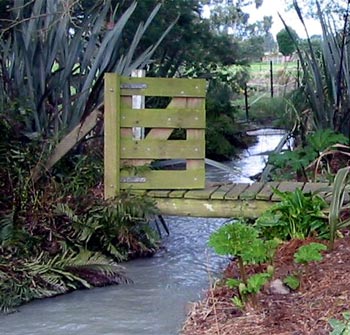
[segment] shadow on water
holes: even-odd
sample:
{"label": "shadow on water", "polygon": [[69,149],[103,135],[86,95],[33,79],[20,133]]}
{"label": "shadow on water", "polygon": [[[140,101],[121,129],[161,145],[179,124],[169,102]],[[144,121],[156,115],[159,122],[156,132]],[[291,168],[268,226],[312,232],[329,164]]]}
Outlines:
{"label": "shadow on water", "polygon": [[[13,314],[0,316],[1,332],[7,335],[152,335],[174,335],[178,333],[185,318],[188,302],[198,300],[209,285],[209,275],[218,276],[228,261],[224,258],[218,257],[206,246],[210,234],[222,225],[227,219],[188,218],[184,217],[165,217],[170,230],[170,235],[164,239],[165,249],[152,258],[135,260],[125,264],[129,277],[133,280],[132,284],[99,288],[91,290],[77,291],[67,295],[32,302],[19,308],[19,312]],[[256,144],[242,153],[239,159],[227,162],[232,168],[237,169],[237,176],[217,169],[211,169],[207,172],[209,180],[218,181],[227,180],[239,182],[252,182],[248,177],[262,171],[266,158],[259,154],[273,149],[278,143],[283,133],[268,133],[265,129],[263,134],[257,133],[258,139]]]}

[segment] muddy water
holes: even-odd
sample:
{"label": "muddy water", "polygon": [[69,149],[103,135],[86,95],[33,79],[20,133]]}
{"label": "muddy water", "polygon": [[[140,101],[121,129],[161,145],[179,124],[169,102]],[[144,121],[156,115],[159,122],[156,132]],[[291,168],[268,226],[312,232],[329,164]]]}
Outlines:
{"label": "muddy water", "polygon": [[[217,276],[228,260],[214,255],[207,247],[208,236],[224,223],[226,219],[187,218],[181,217],[165,217],[171,232],[164,240],[165,250],[152,258],[133,261],[125,264],[129,277],[133,279],[133,284],[108,287],[76,292],[66,295],[32,302],[21,307],[17,313],[0,317],[0,335],[136,335],[177,335],[185,318],[188,302],[198,300],[208,286],[210,276]],[[283,133],[270,130],[261,130],[256,133],[258,142],[240,155],[239,159],[226,162],[237,173],[229,173],[208,167],[207,178],[213,181],[224,180],[250,182],[249,176],[259,173],[265,165],[266,156],[260,154],[276,147]]]}

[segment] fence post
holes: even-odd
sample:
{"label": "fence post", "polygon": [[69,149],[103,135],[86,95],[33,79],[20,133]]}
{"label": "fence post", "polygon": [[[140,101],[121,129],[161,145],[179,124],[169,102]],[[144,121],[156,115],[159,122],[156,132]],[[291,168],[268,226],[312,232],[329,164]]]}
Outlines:
{"label": "fence post", "polygon": [[120,78],[117,74],[107,73],[105,75],[104,102],[105,107],[104,118],[104,194],[104,198],[106,199],[115,197],[120,191],[120,118],[120,113],[116,110],[120,109]]}
{"label": "fence post", "polygon": [[297,63],[297,86],[299,89],[300,85],[300,61],[298,58]]}
{"label": "fence post", "polygon": [[271,98],[273,98],[274,94],[273,78],[273,63],[274,62],[270,61],[270,84],[271,94]]}
{"label": "fence post", "polygon": [[247,123],[249,120],[249,111],[248,96],[248,89],[247,84],[245,84],[244,91],[245,98],[245,102],[246,118]]}
{"label": "fence post", "polygon": [[[137,95],[133,95],[132,98],[132,109],[144,109],[145,107],[145,97],[143,96]],[[136,140],[144,139],[145,135],[145,129],[141,127],[133,127],[132,129],[133,139]],[[131,74],[131,77],[136,77],[138,78],[145,77],[147,71],[143,70],[133,70]]]}

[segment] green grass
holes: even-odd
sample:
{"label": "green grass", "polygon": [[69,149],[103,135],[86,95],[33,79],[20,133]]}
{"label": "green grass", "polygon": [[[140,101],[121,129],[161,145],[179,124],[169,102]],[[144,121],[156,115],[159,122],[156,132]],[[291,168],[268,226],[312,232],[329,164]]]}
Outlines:
{"label": "green grass", "polygon": [[[261,94],[250,96],[249,99],[249,105],[250,107],[248,113],[250,121],[261,123],[269,123],[269,125],[277,127],[289,126],[285,123],[288,123],[288,119],[285,115],[286,107],[286,100],[282,97],[276,97],[272,98],[268,95],[264,95],[260,93]],[[237,119],[244,120],[246,117],[246,113],[244,105],[244,99],[238,99],[240,100],[235,100],[234,104],[240,107],[237,112]]]}
{"label": "green grass", "polygon": [[[252,76],[254,76],[261,73],[268,72],[270,71],[270,62],[258,62],[250,64],[250,71],[249,71]],[[281,70],[285,70],[289,71],[294,72],[296,73],[297,69],[297,62],[295,61],[291,61],[293,62],[275,63],[273,65],[273,71],[274,73]]]}

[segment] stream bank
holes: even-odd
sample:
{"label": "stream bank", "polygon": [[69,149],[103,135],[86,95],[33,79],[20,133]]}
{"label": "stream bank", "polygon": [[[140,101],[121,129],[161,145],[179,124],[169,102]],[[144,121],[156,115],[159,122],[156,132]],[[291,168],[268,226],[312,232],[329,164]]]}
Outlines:
{"label": "stream bank", "polygon": [[[132,284],[100,288],[87,291],[79,291],[66,295],[32,302],[19,308],[19,313],[0,316],[1,328],[7,335],[64,335],[68,334],[101,335],[151,335],[155,334],[174,335],[180,332],[190,301],[198,301],[209,284],[209,274],[213,276],[219,275],[228,261],[217,256],[206,246],[211,233],[219,228],[226,220],[220,219],[165,217],[170,230],[170,236],[164,239],[164,250],[151,258],[135,260],[125,264],[129,278],[133,280]],[[221,171],[210,166],[207,170],[207,180],[212,181],[251,182],[250,177],[263,170],[266,162],[266,156],[261,154],[274,149],[284,134],[280,131],[265,129],[254,133],[257,137],[257,142],[251,147],[240,154],[238,158],[225,162],[234,172]]]}

